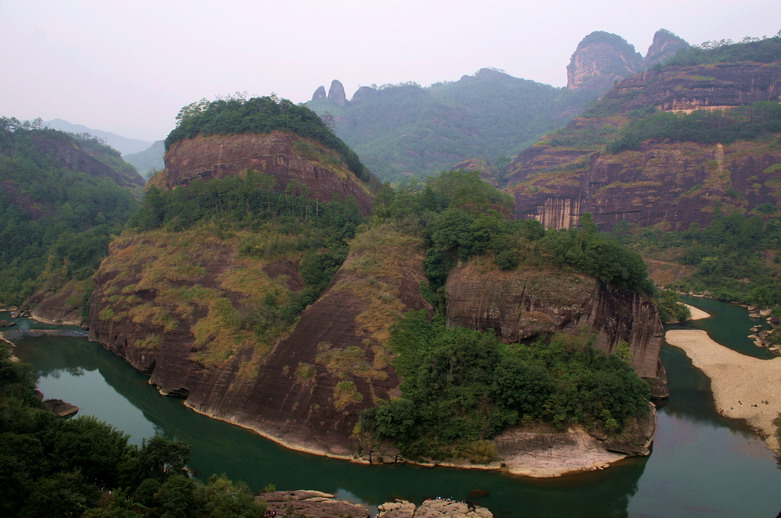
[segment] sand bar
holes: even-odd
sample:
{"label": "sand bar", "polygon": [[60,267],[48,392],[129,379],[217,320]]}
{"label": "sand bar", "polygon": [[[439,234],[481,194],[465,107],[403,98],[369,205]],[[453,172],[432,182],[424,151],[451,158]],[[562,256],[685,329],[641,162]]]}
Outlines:
{"label": "sand bar", "polygon": [[746,356],[721,345],[710,338],[705,330],[671,330],[666,332],[666,340],[669,344],[683,349],[695,366],[700,369],[710,378],[715,402],[718,411],[729,417],[744,420],[764,437],[770,447],[776,451],[781,451],[773,421],[781,412],[781,357],[765,360]]}
{"label": "sand bar", "polygon": [[704,311],[691,305],[685,304],[685,306],[690,310],[691,316],[690,320],[698,320],[702,319],[709,318],[711,315]]}

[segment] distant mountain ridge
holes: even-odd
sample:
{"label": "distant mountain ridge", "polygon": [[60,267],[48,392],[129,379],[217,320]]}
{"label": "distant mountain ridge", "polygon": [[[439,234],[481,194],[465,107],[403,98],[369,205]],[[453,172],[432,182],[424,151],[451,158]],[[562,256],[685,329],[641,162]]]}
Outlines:
{"label": "distant mountain ridge", "polygon": [[61,131],[79,134],[84,133],[88,133],[103,140],[110,146],[119,151],[122,155],[141,152],[147,150],[153,143],[149,141],[145,141],[121,136],[111,132],[90,128],[80,124],[74,124],[62,119],[54,119],[42,123],[47,127]]}
{"label": "distant mountain ridge", "polygon": [[568,67],[568,88],[558,88],[511,76],[499,70],[486,68],[455,81],[438,83],[426,88],[414,83],[380,86],[361,86],[348,101],[342,83],[335,79],[327,93],[324,86],[318,87],[307,105],[332,125],[337,134],[356,151],[369,168],[384,181],[397,181],[447,170],[457,164],[477,159],[495,171],[500,171],[508,159],[523,150],[545,133],[565,124],[585,108],[587,104],[606,92],[615,82],[672,57],[678,51],[689,46],[684,40],[663,29],[657,32],[645,58],[620,36],[600,31],[591,33],[583,39],[574,53]]}

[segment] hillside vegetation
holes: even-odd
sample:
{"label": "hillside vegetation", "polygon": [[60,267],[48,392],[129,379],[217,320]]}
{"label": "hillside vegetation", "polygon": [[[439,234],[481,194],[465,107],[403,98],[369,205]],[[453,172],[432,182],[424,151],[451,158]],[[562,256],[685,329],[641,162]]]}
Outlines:
{"label": "hillside vegetation", "polygon": [[576,423],[611,434],[619,433],[630,419],[646,411],[650,389],[632,370],[630,349],[624,344],[619,355],[607,355],[592,348],[593,338],[588,328],[575,335],[543,336],[530,343],[503,344],[493,333],[447,326],[444,317],[444,283],[455,262],[482,256],[502,269],[570,270],[591,274],[605,284],[652,292],[642,260],[589,222],[580,229],[564,231],[545,231],[537,221],[512,221],[505,215],[511,201],[507,196],[481,181],[477,172],[454,171],[430,178],[422,189],[385,190],[380,196],[371,224],[393,225],[424,236],[428,244],[424,264],[429,283],[420,288],[437,309],[433,318],[423,312],[411,312],[393,328],[389,344],[395,355],[393,363],[402,379],[402,397],[385,402],[361,415],[361,432],[394,443],[404,454],[413,458],[466,458],[478,463],[496,460],[490,439],[509,426],[546,422],[560,428]]}
{"label": "hillside vegetation", "polygon": [[[110,178],[95,177],[62,160],[55,151],[47,152],[45,145],[55,149],[60,144],[82,156],[89,155],[111,166],[123,166],[118,153],[93,139],[71,136],[57,131],[20,123],[14,119],[0,118],[0,240],[4,244],[0,249],[0,305],[19,304],[46,281],[58,286],[67,280],[82,280],[89,277],[106,254],[111,235],[119,232],[138,207],[138,201],[130,190],[122,187]],[[136,175],[127,163],[121,168]]]}
{"label": "hillside vegetation", "polygon": [[472,76],[464,76],[458,81],[436,84],[425,88],[413,83],[362,88],[349,103],[343,106],[328,100],[310,101],[307,105],[332,124],[337,134],[355,150],[371,170],[383,181],[398,182],[410,177],[427,176],[448,169],[467,159],[479,158],[493,165],[498,170],[514,155],[532,143],[543,134],[562,124],[575,115],[594,96],[584,92],[574,92],[516,78],[497,70],[483,69]]}

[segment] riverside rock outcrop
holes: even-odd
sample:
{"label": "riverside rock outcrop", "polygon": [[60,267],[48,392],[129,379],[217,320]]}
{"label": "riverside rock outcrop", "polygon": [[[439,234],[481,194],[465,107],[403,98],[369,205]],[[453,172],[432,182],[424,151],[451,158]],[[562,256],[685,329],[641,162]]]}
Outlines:
{"label": "riverside rock outcrop", "polygon": [[292,181],[307,188],[309,196],[322,202],[331,201],[334,195],[342,197],[353,196],[364,213],[368,214],[373,196],[368,186],[343,164],[338,154],[314,141],[282,131],[275,131],[265,134],[241,134],[199,137],[179,141],[173,144],[165,156],[165,169],[162,175],[153,179],[152,183],[168,189],[186,185],[197,179],[206,180],[236,175],[248,169],[272,175],[279,181],[279,189],[284,190]]}
{"label": "riverside rock outcrop", "polygon": [[556,332],[577,333],[584,329],[597,335],[593,347],[609,353],[614,352],[621,340],[628,342],[633,358],[633,365],[638,375],[652,381],[654,396],[667,396],[666,375],[660,361],[660,351],[664,333],[655,305],[650,298],[632,291],[604,286],[591,276],[569,272],[521,269],[512,271],[499,270],[481,261],[471,261],[457,266],[451,272],[446,283],[448,324],[482,330],[492,330],[505,341],[514,342]]}
{"label": "riverside rock outcrop", "polygon": [[[90,336],[150,376],[150,381],[164,393],[183,396],[186,405],[201,413],[247,427],[288,446],[331,455],[349,456],[356,450],[352,434],[360,412],[397,393],[399,381],[385,346],[392,325],[405,311],[429,307],[419,294],[419,283],[424,279],[422,267],[422,241],[381,228],[356,238],[350,254],[323,295],[303,312],[294,327],[271,344],[257,343],[240,329],[230,330],[220,315],[247,314],[271,292],[282,298],[299,288],[296,257],[267,261],[244,257],[237,251],[243,237],[224,238],[157,231],[115,240],[97,275],[90,316]],[[237,289],[250,283],[253,287],[244,295]]]}

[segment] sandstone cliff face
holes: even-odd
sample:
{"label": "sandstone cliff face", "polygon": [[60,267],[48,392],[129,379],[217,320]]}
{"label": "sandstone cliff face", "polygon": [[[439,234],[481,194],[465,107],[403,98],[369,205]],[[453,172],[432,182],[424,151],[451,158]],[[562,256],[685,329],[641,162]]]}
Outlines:
{"label": "sandstone cliff face", "polygon": [[[389,353],[384,347],[391,325],[407,310],[428,307],[419,294],[419,283],[422,279],[422,241],[379,228],[367,236],[356,238],[349,256],[324,294],[303,312],[296,324],[272,343],[260,343],[242,330],[228,330],[231,318],[220,321],[220,315],[251,314],[269,292],[282,298],[301,287],[296,257],[265,261],[242,258],[237,250],[242,237],[227,239],[156,232],[126,237],[114,242],[98,273],[90,317],[90,337],[127,359],[133,366],[151,376],[150,381],[164,393],[186,396],[186,404],[197,411],[256,430],[291,447],[347,456],[356,450],[351,435],[361,411],[397,393],[399,380],[389,362]],[[242,286],[250,286],[248,294],[236,291]]]}
{"label": "sandstone cliff face", "polygon": [[250,169],[275,176],[283,189],[292,181],[305,185],[311,197],[323,202],[330,201],[335,194],[342,197],[353,196],[366,215],[370,210],[372,195],[368,187],[346,167],[336,153],[313,141],[301,138],[289,133],[275,131],[263,135],[248,134],[200,137],[176,142],[166,154],[165,163],[166,167],[162,177],[154,180],[167,189],[188,184],[197,178],[205,180],[240,174],[243,170]]}
{"label": "sandstone cliff face", "polygon": [[723,109],[763,101],[779,101],[781,94],[781,61],[767,63],[753,63],[747,62],[692,66],[670,66],[657,70],[652,69],[624,80],[606,94],[606,98],[620,105],[623,112],[653,106],[662,111],[685,111],[704,108],[709,109]]}
{"label": "sandstone cliff face", "polygon": [[624,220],[646,226],[662,223],[676,229],[683,229],[693,222],[707,225],[717,204],[747,211],[765,203],[777,204],[781,199],[781,188],[777,181],[781,152],[776,140],[738,141],[724,145],[662,140],[647,141],[636,150],[612,154],[604,152],[604,137],[628,122],[626,112],[651,106],[664,111],[691,111],[695,109],[726,109],[759,101],[778,100],[781,93],[781,61],[767,64],[749,63],[675,67],[647,71],[624,80],[606,95],[603,102],[615,108],[615,115],[575,119],[561,132],[549,135],[519,155],[508,167],[507,189],[516,198],[516,217],[533,217],[552,228],[569,228],[578,224],[580,214],[590,212],[604,229]]}
{"label": "sandstone cliff face", "polygon": [[[778,176],[777,164],[781,163],[781,150],[771,142],[743,142],[726,145],[710,145],[686,142],[650,142],[643,144],[639,150],[612,154],[596,152],[582,152],[578,158],[583,160],[580,171],[574,168],[551,177],[541,174],[511,188],[516,200],[515,209],[517,217],[531,217],[539,220],[548,228],[570,228],[576,226],[582,213],[590,212],[600,226],[608,229],[623,220],[645,226],[663,223],[674,229],[686,229],[693,221],[704,225],[710,222],[715,204],[748,211],[765,203],[778,204],[781,200],[781,188],[776,180]],[[550,156],[550,164],[562,159],[570,152],[565,150],[561,155],[556,148],[540,146],[535,151],[537,161],[542,156]]]}
{"label": "sandstone cliff face", "polygon": [[643,60],[640,54],[635,51],[634,47],[619,36],[601,31],[596,31],[585,37],[580,43],[571,58],[570,63],[567,67],[568,89],[574,90],[583,89],[598,91],[606,91],[617,81],[634,74],[642,68]]}
{"label": "sandstone cliff face", "polygon": [[593,278],[586,275],[556,271],[519,270],[513,271],[498,270],[478,261],[472,261],[453,268],[446,283],[448,324],[483,330],[493,329],[504,341],[512,342],[561,331],[574,333],[585,327],[596,333],[595,347],[609,353],[614,352],[620,340],[628,341],[633,357],[633,365],[639,376],[653,380],[655,387],[655,395],[665,396],[666,377],[660,362],[660,350],[663,337],[663,329],[654,303],[647,297],[628,290],[606,287]]}

